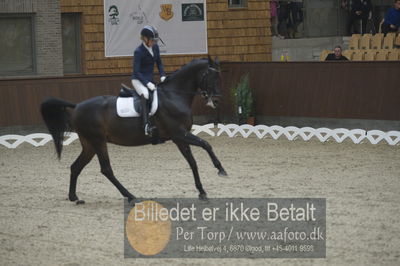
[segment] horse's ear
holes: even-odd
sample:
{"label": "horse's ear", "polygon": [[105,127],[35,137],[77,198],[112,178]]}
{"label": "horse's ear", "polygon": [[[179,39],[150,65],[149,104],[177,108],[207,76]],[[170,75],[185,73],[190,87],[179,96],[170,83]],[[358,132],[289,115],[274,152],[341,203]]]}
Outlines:
{"label": "horse's ear", "polygon": [[220,64],[220,62],[217,55],[214,60],[214,62],[218,67]]}
{"label": "horse's ear", "polygon": [[212,66],[214,62],[213,61],[210,55],[208,53],[208,62],[210,66]]}

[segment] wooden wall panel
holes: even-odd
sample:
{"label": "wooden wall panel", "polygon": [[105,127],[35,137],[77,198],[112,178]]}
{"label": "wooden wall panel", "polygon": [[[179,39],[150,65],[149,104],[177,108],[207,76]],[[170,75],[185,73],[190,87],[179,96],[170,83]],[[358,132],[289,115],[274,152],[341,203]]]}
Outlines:
{"label": "wooden wall panel", "polygon": [[0,126],[23,125],[32,125],[41,124],[42,120],[39,111],[40,102],[49,97],[56,97],[71,101],[76,103],[95,96],[102,95],[117,95],[122,82],[129,84],[130,80],[129,76],[125,75],[114,75],[112,76],[88,76],[76,77],[54,78],[41,78],[6,80],[0,80],[0,95],[2,95],[0,102]]}
{"label": "wooden wall panel", "polygon": [[230,93],[230,88],[239,81],[240,77],[246,73],[250,73],[250,84],[254,91],[256,115],[264,116],[308,117],[327,118],[360,119],[393,120],[400,120],[399,108],[400,104],[400,68],[396,62],[270,62],[268,63],[224,63],[223,68],[223,79],[222,90],[225,97],[221,107],[221,113],[225,115],[232,115],[233,111],[232,99]]}

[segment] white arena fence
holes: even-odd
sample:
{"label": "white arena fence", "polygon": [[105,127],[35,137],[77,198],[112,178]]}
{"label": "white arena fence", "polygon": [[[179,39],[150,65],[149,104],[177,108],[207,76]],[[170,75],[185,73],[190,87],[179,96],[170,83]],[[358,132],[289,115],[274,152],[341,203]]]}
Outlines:
{"label": "white arena fence", "polygon": [[[341,128],[336,129],[322,128],[315,129],[310,127],[304,127],[300,128],[292,126],[287,127],[259,125],[255,126],[250,125],[222,124],[208,124],[204,125],[193,125],[192,132],[195,135],[205,133],[211,136],[220,136],[224,134],[230,137],[235,137],[239,136],[247,138],[253,134],[260,139],[267,138],[271,138],[276,140],[282,137],[286,137],[290,141],[298,139],[302,139],[305,141],[315,138],[322,142],[333,140],[341,144],[344,140],[349,139],[356,144],[368,142],[372,144],[377,144],[381,142],[385,142],[390,145],[396,145],[400,144],[400,131],[391,131],[385,132],[378,130],[372,130],[368,131],[360,129],[352,129],[352,130]],[[11,149],[17,148],[21,144],[26,142],[36,147],[43,146],[53,139],[50,134],[40,133],[35,133],[24,136],[20,135],[8,135],[0,136],[0,144]],[[64,145],[69,145],[79,137],[76,133],[65,133]]]}

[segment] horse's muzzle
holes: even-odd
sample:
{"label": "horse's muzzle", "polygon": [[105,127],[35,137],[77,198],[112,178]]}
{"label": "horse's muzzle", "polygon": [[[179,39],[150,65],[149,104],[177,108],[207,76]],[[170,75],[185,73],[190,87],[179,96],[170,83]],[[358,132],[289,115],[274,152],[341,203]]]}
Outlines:
{"label": "horse's muzzle", "polygon": [[207,98],[207,106],[209,106],[215,109],[218,105],[220,100],[220,95],[213,95],[215,96],[211,96]]}

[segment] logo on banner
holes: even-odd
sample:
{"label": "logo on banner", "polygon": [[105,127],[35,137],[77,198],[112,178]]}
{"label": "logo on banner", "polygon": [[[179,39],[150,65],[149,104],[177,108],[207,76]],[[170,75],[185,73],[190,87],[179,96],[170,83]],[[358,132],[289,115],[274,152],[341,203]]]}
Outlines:
{"label": "logo on banner", "polygon": [[120,20],[119,21],[118,15],[119,17],[119,12],[117,6],[115,5],[113,5],[109,7],[108,15],[109,17],[108,21],[109,21],[111,25],[118,25]]}
{"label": "logo on banner", "polygon": [[202,3],[195,3],[191,4],[182,4],[182,21],[204,21],[204,7]]}
{"label": "logo on banner", "polygon": [[145,13],[142,9],[140,5],[139,4],[135,10],[137,10],[136,11],[130,14],[130,18],[139,25],[139,24],[143,24],[145,21],[145,24],[149,24],[149,22]]}
{"label": "logo on banner", "polygon": [[161,6],[160,4],[161,12],[159,14],[161,18],[167,21],[173,17],[174,13],[172,10],[172,4],[162,4]]}

